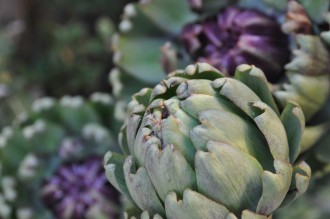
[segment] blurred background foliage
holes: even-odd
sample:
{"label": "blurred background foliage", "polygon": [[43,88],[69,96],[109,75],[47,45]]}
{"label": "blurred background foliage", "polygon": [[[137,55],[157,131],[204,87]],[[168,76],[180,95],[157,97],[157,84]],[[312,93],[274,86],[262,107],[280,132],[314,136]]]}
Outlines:
{"label": "blurred background foliage", "polygon": [[110,92],[111,88],[106,78],[112,65],[111,50],[111,36],[119,22],[123,7],[130,0],[102,0],[86,1],[74,0],[70,1],[62,0],[47,1],[39,0],[0,0],[0,126],[8,125],[14,118],[21,117],[29,106],[32,100],[41,96],[50,96],[59,97],[65,94],[87,96],[94,91]]}

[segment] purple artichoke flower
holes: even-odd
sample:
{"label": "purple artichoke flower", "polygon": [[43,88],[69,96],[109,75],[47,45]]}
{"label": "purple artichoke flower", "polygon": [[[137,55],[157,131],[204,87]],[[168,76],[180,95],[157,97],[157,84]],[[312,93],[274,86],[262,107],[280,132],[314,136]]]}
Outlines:
{"label": "purple artichoke flower", "polygon": [[254,65],[262,69],[266,74],[268,79],[272,82],[276,81],[284,72],[284,65],[289,62],[290,52],[288,45],[288,38],[281,30],[280,26],[275,19],[254,10],[245,10],[231,7],[212,17],[200,22],[186,25],[182,31],[180,37],[186,49],[195,61],[210,63],[228,75],[233,75],[237,65],[245,63]]}
{"label": "purple artichoke flower", "polygon": [[44,203],[53,213],[59,219],[82,219],[86,218],[87,213],[92,207],[97,208],[94,210],[100,209],[110,218],[118,218],[118,210],[114,206],[119,206],[119,197],[118,193],[107,181],[103,167],[102,159],[98,158],[90,158],[81,162],[76,162],[64,164],[60,166],[54,175],[44,183],[41,194]]}

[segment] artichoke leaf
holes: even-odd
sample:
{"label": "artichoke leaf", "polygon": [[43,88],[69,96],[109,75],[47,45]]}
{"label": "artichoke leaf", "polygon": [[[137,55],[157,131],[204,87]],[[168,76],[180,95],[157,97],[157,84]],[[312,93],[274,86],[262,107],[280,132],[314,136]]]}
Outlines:
{"label": "artichoke leaf", "polygon": [[154,84],[163,79],[165,75],[163,70],[159,64],[159,60],[161,55],[159,51],[160,47],[163,45],[164,39],[160,38],[134,37],[126,36],[124,35],[119,38],[114,45],[115,49],[114,58],[114,62],[128,73],[139,80],[150,84]]}
{"label": "artichoke leaf", "polygon": [[264,171],[262,175],[262,195],[258,203],[257,209],[256,213],[264,215],[269,215],[280,206],[284,199],[286,195],[286,191],[288,191],[290,186],[292,173],[292,166],[288,162],[284,162],[280,160],[274,160],[274,165],[276,172],[275,174],[268,171]]}
{"label": "artichoke leaf", "polygon": [[194,154],[195,156],[196,151],[191,141],[188,136],[183,133],[182,132],[178,127],[178,123],[182,123],[184,124],[186,123],[180,121],[180,120],[173,117],[174,116],[169,116],[163,123],[162,128],[162,132],[163,144],[165,145],[169,145],[171,144],[175,146],[182,154],[190,165],[193,166]]}
{"label": "artichoke leaf", "polygon": [[138,5],[139,9],[148,17],[161,29],[169,33],[174,34],[178,34],[183,26],[184,25],[193,21],[198,17],[191,12],[187,1],[167,0],[166,1],[160,0],[154,0],[152,1],[146,1]]}
{"label": "artichoke leaf", "polygon": [[164,207],[159,199],[151,181],[148,174],[146,169],[142,167],[138,168],[135,173],[132,172],[136,170],[133,156],[128,156],[125,161],[123,168],[125,177],[126,184],[132,198],[137,205],[140,209],[144,210],[148,209],[151,214],[155,214],[159,213],[165,215]]}
{"label": "artichoke leaf", "polygon": [[[257,203],[261,196],[262,188],[262,181],[263,169],[256,159],[234,146],[219,142],[209,141],[207,146],[208,152],[198,151],[196,154],[195,163],[197,183],[200,193],[213,200],[227,207],[233,213],[237,214],[246,209],[250,209],[255,211]],[[241,162],[237,162],[238,159]]]}
{"label": "artichoke leaf", "polygon": [[281,119],[285,127],[288,138],[290,153],[290,162],[293,163],[297,158],[300,152],[300,147],[302,140],[302,136],[304,131],[305,123],[304,115],[301,109],[297,104],[292,102],[288,102],[286,106],[281,115]]}
{"label": "artichoke leaf", "polygon": [[216,141],[227,143],[237,147],[243,151],[249,154],[257,159],[261,164],[264,168],[272,170],[272,157],[270,152],[267,146],[263,140],[263,136],[262,135],[255,125],[252,124],[248,121],[243,119],[235,114],[231,112],[216,110],[206,110],[199,113],[199,117],[201,125],[194,128],[193,131],[196,134],[200,136],[198,137],[205,140],[210,139]]}
{"label": "artichoke leaf", "polygon": [[198,113],[205,110],[211,109],[225,111],[235,112],[235,110],[238,114],[240,112],[227,100],[218,96],[212,96],[201,94],[197,94],[199,95],[193,95],[181,101],[180,104],[181,108],[190,115],[195,118],[198,119]]}
{"label": "artichoke leaf", "polygon": [[235,79],[236,79],[242,82],[248,86],[251,90],[255,92],[262,101],[268,105],[279,115],[279,111],[277,107],[274,99],[271,94],[270,90],[270,86],[268,83],[264,73],[258,68],[257,67],[244,64],[243,64],[239,66],[238,66],[235,73]]}
{"label": "artichoke leaf", "polygon": [[279,160],[289,162],[289,148],[287,136],[286,131],[280,119],[276,114],[269,106],[262,102],[254,102],[251,107],[255,114],[254,120],[257,125],[263,134],[267,142],[271,152],[275,160]]}
{"label": "artichoke leaf", "polygon": [[252,109],[250,107],[250,103],[252,102],[261,101],[259,97],[246,85],[239,81],[231,78],[221,78],[213,81],[213,85],[214,89],[218,89],[219,90],[219,94],[227,98],[232,102],[239,108],[252,118],[253,118],[254,113]]}
{"label": "artichoke leaf", "polygon": [[227,219],[236,219],[238,218],[234,215],[225,207],[192,190],[186,189],[183,194],[182,200],[179,200],[176,193],[174,192],[169,193],[166,197],[165,203],[165,207],[167,218],[172,219],[178,219],[176,218],[185,219],[192,219],[209,218],[212,214],[212,218]]}
{"label": "artichoke leaf", "polygon": [[186,188],[197,189],[195,173],[191,166],[188,163],[185,158],[180,152],[174,145],[167,145],[163,150],[159,149],[159,146],[154,144],[149,147],[146,152],[145,159],[145,167],[156,190],[161,200],[165,201],[166,196],[169,192],[174,191],[182,196],[183,192]]}
{"label": "artichoke leaf", "polygon": [[126,185],[124,173],[122,168],[125,160],[125,158],[123,155],[115,153],[109,151],[105,154],[104,159],[104,167],[106,176],[110,183],[119,191],[131,199],[128,189]]}
{"label": "artichoke leaf", "polygon": [[305,193],[308,187],[311,176],[311,169],[306,162],[302,161],[297,164],[293,167],[293,171],[290,189],[282,204],[282,206],[288,205],[292,202],[297,198]]}

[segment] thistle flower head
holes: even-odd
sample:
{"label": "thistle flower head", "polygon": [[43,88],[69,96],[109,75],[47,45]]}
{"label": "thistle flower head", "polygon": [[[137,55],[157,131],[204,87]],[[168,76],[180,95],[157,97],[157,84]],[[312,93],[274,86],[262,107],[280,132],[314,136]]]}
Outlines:
{"label": "thistle flower head", "polygon": [[284,71],[284,65],[289,61],[290,53],[288,46],[288,38],[281,30],[280,26],[273,18],[254,10],[247,9],[245,10],[231,7],[223,11],[212,17],[200,22],[190,24],[184,27],[181,33],[181,39],[187,51],[192,56],[194,60],[210,63],[228,75],[233,75],[237,65],[245,63],[253,64],[264,70],[268,79],[274,82],[281,76]]}
{"label": "thistle flower head", "polygon": [[90,158],[80,162],[75,162],[62,165],[58,169],[48,180],[46,180],[42,188],[41,196],[44,203],[53,213],[58,219],[83,219],[91,208],[97,206],[103,210],[111,218],[115,218],[119,214],[113,206],[118,205],[119,202],[118,197],[118,193],[110,185],[107,181],[103,171],[102,159],[98,158]]}

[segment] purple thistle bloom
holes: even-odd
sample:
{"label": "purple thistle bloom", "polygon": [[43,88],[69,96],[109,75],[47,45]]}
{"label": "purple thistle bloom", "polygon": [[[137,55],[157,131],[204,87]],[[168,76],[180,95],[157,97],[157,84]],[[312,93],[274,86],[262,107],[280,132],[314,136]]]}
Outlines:
{"label": "purple thistle bloom", "polygon": [[53,213],[56,218],[61,219],[85,219],[88,211],[95,207],[104,214],[108,216],[107,218],[112,219],[117,218],[119,214],[118,215],[119,196],[117,192],[108,182],[105,175],[103,167],[102,159],[98,158],[90,158],[84,161],[73,163],[68,163],[61,166],[59,168],[51,178],[44,183],[41,194],[41,197],[44,203]]}
{"label": "purple thistle bloom", "polygon": [[268,79],[272,82],[276,81],[284,72],[284,65],[289,61],[290,55],[290,51],[288,45],[288,38],[281,30],[281,28],[274,18],[265,15],[255,10],[244,10],[236,8],[228,8],[220,13],[201,22],[187,25],[182,31],[180,37],[187,50],[195,61],[206,62],[216,67],[224,73],[228,75],[233,75],[237,65],[245,63],[254,65],[262,69],[265,73]]}

